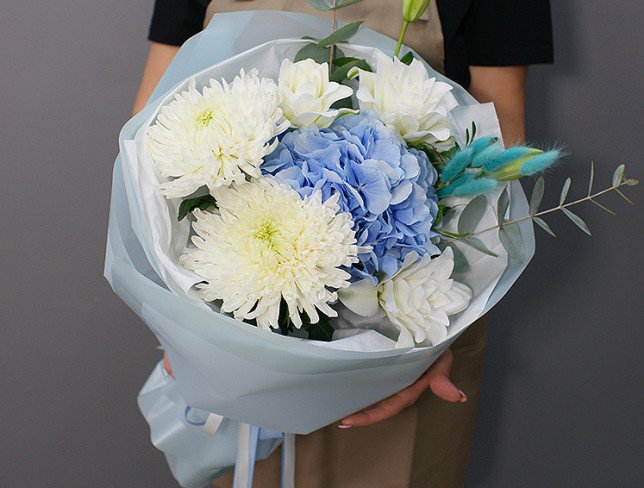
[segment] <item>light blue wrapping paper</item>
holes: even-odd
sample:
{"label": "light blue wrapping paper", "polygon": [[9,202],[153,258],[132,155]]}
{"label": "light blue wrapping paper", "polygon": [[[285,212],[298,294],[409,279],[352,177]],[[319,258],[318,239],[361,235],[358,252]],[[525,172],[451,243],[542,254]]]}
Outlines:
{"label": "light blue wrapping paper", "polygon": [[[139,405],[151,426],[153,442],[166,453],[174,474],[184,487],[200,487],[234,459],[236,436],[236,420],[276,431],[307,434],[407,387],[444,352],[466,327],[453,328],[445,342],[432,347],[366,352],[329,349],[291,337],[266,332],[199,306],[170,292],[165,286],[148,247],[137,238],[144,217],[135,199],[132,181],[122,163],[123,141],[134,139],[137,131],[154,112],[166,92],[193,74],[260,44],[277,38],[328,35],[328,20],[302,14],[269,12],[241,12],[216,15],[205,31],[186,42],[161,80],[145,109],[126,124],[121,133],[121,154],[115,162],[105,273],[114,290],[151,329],[167,352],[176,376],[176,381],[167,380],[157,368],[140,394]],[[528,258],[522,263],[510,261],[487,302],[484,313],[501,299],[525,268],[534,253],[534,238],[531,224],[525,221],[520,227]],[[181,418],[186,405],[205,412],[212,412],[227,417],[217,435],[210,437]],[[376,47],[387,53],[393,53],[395,41],[363,27],[351,43]],[[520,184],[512,184],[510,217],[518,217],[527,214],[528,205]],[[462,106],[476,103],[461,87],[455,87],[454,94]],[[278,445],[273,439],[260,442],[260,459]]]}

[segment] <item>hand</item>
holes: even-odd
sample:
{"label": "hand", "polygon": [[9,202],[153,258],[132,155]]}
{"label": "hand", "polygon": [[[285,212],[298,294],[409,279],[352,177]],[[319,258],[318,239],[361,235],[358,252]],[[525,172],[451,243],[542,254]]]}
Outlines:
{"label": "hand", "polygon": [[455,403],[468,401],[466,395],[450,381],[449,376],[453,361],[453,354],[449,348],[420,378],[410,386],[391,396],[359,412],[343,418],[339,426],[341,428],[360,427],[374,424],[394,416],[406,408],[414,404],[424,391],[429,388],[438,397],[446,401]]}

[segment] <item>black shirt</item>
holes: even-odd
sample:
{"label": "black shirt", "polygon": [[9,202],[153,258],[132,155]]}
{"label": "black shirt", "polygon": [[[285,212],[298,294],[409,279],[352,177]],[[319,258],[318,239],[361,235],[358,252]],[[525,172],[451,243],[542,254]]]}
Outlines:
{"label": "black shirt", "polygon": [[[470,81],[469,66],[511,66],[553,62],[553,47],[550,5],[549,0],[436,0],[443,30],[445,55],[445,73],[449,78],[466,87]],[[152,41],[166,44],[179,45],[202,29],[209,0],[156,0],[148,38]]]}

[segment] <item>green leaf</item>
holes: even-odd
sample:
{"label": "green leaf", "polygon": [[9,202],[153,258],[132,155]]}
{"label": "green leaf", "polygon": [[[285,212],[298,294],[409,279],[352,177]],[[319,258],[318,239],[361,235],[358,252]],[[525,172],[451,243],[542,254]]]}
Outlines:
{"label": "green leaf", "polygon": [[618,196],[619,195],[630,204],[634,205],[634,202],[624,194],[621,190],[617,189],[614,190],[617,192]]}
{"label": "green leaf", "polygon": [[469,272],[471,268],[469,263],[466,257],[458,247],[458,246],[452,244],[448,247],[451,247],[454,255],[454,266],[453,273],[464,273]]}
{"label": "green leaf", "polygon": [[619,187],[622,182],[624,178],[625,165],[623,164],[617,167],[613,175],[612,179],[612,183],[614,187]]}
{"label": "green leaf", "polygon": [[594,167],[594,161],[591,161],[591,165],[589,182],[588,191],[588,195],[590,195],[591,194],[594,181],[595,172]]}
{"label": "green leaf", "polygon": [[567,178],[562,188],[560,198],[560,205],[564,205],[563,204],[568,194],[571,184],[571,178]]}
{"label": "green leaf", "polygon": [[363,61],[365,65],[368,69],[365,68],[365,71],[373,71],[373,70],[369,64],[365,60],[358,58],[347,56],[343,56],[345,57],[338,57],[334,59],[334,65],[339,67],[344,65],[353,61]]}
{"label": "green leaf", "polygon": [[353,101],[352,97],[350,96],[343,99],[337,101],[332,104],[330,108],[334,110],[343,109],[347,109],[354,110]]}
{"label": "green leaf", "polygon": [[510,203],[509,195],[506,187],[503,191],[499,197],[497,204],[497,221],[500,226],[505,220],[506,213]]}
{"label": "green leaf", "polygon": [[594,204],[608,213],[615,216],[617,214],[595,200],[591,198],[590,201]]}
{"label": "green leaf", "polygon": [[532,193],[529,208],[530,216],[538,212],[541,203],[544,195],[545,181],[543,177],[539,177],[536,182],[533,189]]}
{"label": "green leaf", "polygon": [[279,330],[281,335],[288,336],[293,330],[293,324],[290,317],[287,302],[283,299],[281,299],[278,320]]}
{"label": "green leaf", "polygon": [[567,217],[584,232],[589,235],[591,235],[591,233],[588,228],[586,224],[580,217],[569,210],[565,208],[561,209]]}
{"label": "green leaf", "polygon": [[178,212],[178,219],[179,221],[183,220],[186,216],[196,208],[203,210],[207,210],[210,208],[216,208],[217,206],[216,202],[214,197],[209,194],[197,197],[183,200],[180,205]]}
{"label": "green leaf", "polygon": [[536,224],[549,234],[554,237],[556,237],[555,233],[554,233],[546,222],[542,219],[538,217],[533,216],[532,219]]}
{"label": "green leaf", "polygon": [[414,58],[413,52],[409,51],[401,58],[400,59],[401,62],[406,65],[410,65],[412,62]]}
{"label": "green leaf", "polygon": [[331,55],[329,47],[323,47],[314,43],[305,45],[302,49],[300,49],[297,53],[294,59],[295,62],[301,61],[305,59],[312,59],[319,64],[328,63]]}
{"label": "green leaf", "polygon": [[452,208],[448,209],[450,210],[445,211],[443,215],[442,222],[440,222],[444,225],[447,225],[455,216],[456,215],[456,211]]}
{"label": "green leaf", "polygon": [[460,149],[461,148],[457,145],[448,150],[440,153],[439,153],[446,161],[450,160]]}
{"label": "green leaf", "polygon": [[441,228],[436,228],[435,231],[441,235],[447,237],[454,239],[461,239],[468,236],[470,234],[468,233],[462,233],[464,234],[455,233],[444,230]]}
{"label": "green leaf", "polygon": [[467,237],[459,240],[462,242],[482,253],[494,257],[498,257],[498,255],[487,248],[485,244],[479,239],[475,237]]}
{"label": "green leaf", "polygon": [[349,71],[354,68],[358,68],[367,71],[371,71],[371,68],[367,62],[364,60],[357,59],[337,67],[333,71],[329,77],[330,81],[339,83],[347,79]]}
{"label": "green leaf", "polygon": [[499,236],[501,243],[507,252],[515,261],[524,262],[526,257],[525,252],[525,248],[518,224],[514,223],[505,226],[499,230]]}
{"label": "green leaf", "polygon": [[358,21],[346,25],[337,30],[325,38],[320,40],[318,43],[319,46],[324,47],[328,47],[334,44],[345,42],[355,35],[363,23],[362,21]]}
{"label": "green leaf", "polygon": [[458,226],[458,232],[461,234],[469,234],[473,232],[481,220],[485,212],[487,204],[487,200],[485,196],[481,195],[475,198],[468,203],[459,217]]}
{"label": "green leaf", "polygon": [[336,10],[356,4],[361,2],[364,0],[307,0],[310,5],[317,9],[321,11],[329,11]]}
{"label": "green leaf", "polygon": [[625,184],[629,186],[635,186],[639,184],[640,183],[639,180],[633,178],[629,178],[625,180],[624,183]]}
{"label": "green leaf", "polygon": [[322,314],[321,314],[317,323],[311,325],[310,320],[306,314],[303,314],[303,327],[308,333],[308,339],[329,342],[332,340],[334,330],[329,321],[328,317]]}

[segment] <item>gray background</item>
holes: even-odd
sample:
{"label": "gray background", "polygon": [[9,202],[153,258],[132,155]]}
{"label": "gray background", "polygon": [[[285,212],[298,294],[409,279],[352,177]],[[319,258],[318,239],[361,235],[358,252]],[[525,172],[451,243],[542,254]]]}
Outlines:
{"label": "gray background", "polygon": [[[159,357],[154,338],[112,291],[101,277],[112,163],[117,150],[117,131],[127,119],[147,51],[145,38],[153,1],[32,0],[27,2],[2,2],[0,9],[0,76],[1,220],[0,235],[0,487],[176,487],[162,456],[149,444],[147,427],[136,408],[135,395]],[[614,196],[605,201],[619,212],[616,218],[589,207],[578,209],[590,223],[595,236],[588,238],[559,215],[549,220],[559,239],[538,233],[538,254],[524,276],[492,314],[488,354],[468,487],[641,486],[644,476],[642,444],[644,313],[643,195],[641,186],[628,192],[638,205],[632,208]],[[644,6],[636,1],[567,0],[553,2],[557,65],[532,68],[529,86],[529,137],[534,143],[565,143],[569,153],[567,164],[548,174],[547,203],[554,203],[565,175],[573,176],[573,196],[584,193],[589,160],[596,160],[599,181],[607,184],[615,164],[629,162],[631,175],[644,177],[641,161],[643,46]]]}

